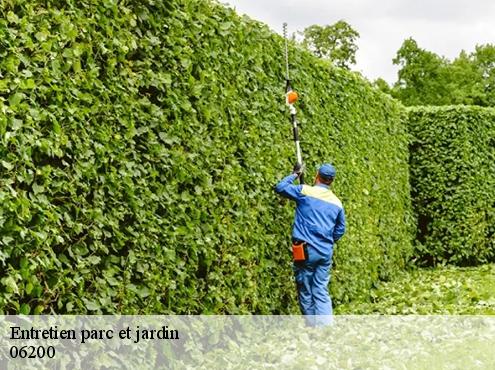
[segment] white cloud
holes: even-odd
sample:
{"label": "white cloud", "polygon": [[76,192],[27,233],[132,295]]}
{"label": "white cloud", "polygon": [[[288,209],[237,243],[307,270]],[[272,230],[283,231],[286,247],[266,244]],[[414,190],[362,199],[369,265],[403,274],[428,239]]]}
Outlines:
{"label": "white cloud", "polygon": [[275,31],[281,33],[283,22],[288,22],[291,31],[300,30],[312,24],[331,24],[342,18],[354,27],[361,35],[358,43],[357,64],[354,68],[372,80],[381,76],[391,83],[396,80],[397,69],[391,62],[405,38],[413,37],[421,47],[450,58],[456,57],[461,50],[473,51],[476,44],[495,43],[495,1],[485,0],[468,1],[464,0],[331,0],[221,0],[233,7],[240,13],[244,13],[255,19],[266,23]]}

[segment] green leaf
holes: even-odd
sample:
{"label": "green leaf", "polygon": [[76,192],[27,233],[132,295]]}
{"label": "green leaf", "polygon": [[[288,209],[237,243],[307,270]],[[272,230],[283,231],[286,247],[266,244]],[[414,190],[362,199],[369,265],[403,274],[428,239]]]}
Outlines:
{"label": "green leaf", "polygon": [[9,171],[13,169],[14,167],[15,166],[10,163],[3,160],[1,160],[0,163],[3,167]]}
{"label": "green leaf", "polygon": [[14,238],[13,238],[9,236],[3,236],[2,239],[2,243],[5,245],[9,245],[13,240],[14,242]]}
{"label": "green leaf", "polygon": [[34,80],[32,79],[26,79],[28,80],[23,80],[20,84],[20,88],[23,89],[34,89],[36,86],[36,84]]}
{"label": "green leaf", "polygon": [[24,99],[25,95],[22,93],[15,93],[9,97],[9,104],[12,106],[16,106]]}
{"label": "green leaf", "polygon": [[20,306],[20,308],[19,313],[23,315],[29,315],[29,314],[31,310],[29,305],[24,303]]}
{"label": "green leaf", "polygon": [[137,291],[138,295],[142,298],[149,296],[150,292],[148,288],[146,287],[140,287],[142,288],[138,288]]}
{"label": "green leaf", "polygon": [[85,308],[90,311],[96,311],[100,309],[100,305],[97,302],[84,299],[85,304]]}
{"label": "green leaf", "polygon": [[34,310],[33,314],[35,315],[39,315],[43,313],[44,309],[45,308],[41,305],[37,305]]}
{"label": "green leaf", "polygon": [[44,186],[36,184],[35,182],[32,186],[32,187],[34,194],[38,194],[44,192],[45,190]]}
{"label": "green leaf", "polygon": [[3,278],[2,277],[1,281],[3,285],[7,288],[7,291],[12,292],[16,294],[19,294],[19,290],[17,284],[14,279],[10,276],[7,277]]}
{"label": "green leaf", "polygon": [[19,22],[19,18],[18,17],[14,12],[10,11],[7,14],[7,20],[11,23],[17,23]]}
{"label": "green leaf", "polygon": [[100,257],[96,256],[89,256],[88,258],[87,256],[87,261],[91,264],[95,265],[99,263],[100,263],[101,259]]}

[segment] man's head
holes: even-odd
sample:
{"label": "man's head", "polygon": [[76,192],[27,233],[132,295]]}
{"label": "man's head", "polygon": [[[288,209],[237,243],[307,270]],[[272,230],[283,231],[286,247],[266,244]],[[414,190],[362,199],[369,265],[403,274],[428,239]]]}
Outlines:
{"label": "man's head", "polygon": [[316,184],[320,183],[326,185],[330,185],[333,181],[335,177],[336,173],[334,166],[328,163],[324,163],[319,169],[316,178]]}

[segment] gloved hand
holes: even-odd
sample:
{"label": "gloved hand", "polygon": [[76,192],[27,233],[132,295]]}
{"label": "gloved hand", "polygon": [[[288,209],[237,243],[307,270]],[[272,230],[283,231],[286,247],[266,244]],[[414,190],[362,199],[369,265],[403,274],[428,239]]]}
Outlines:
{"label": "gloved hand", "polygon": [[303,173],[305,168],[304,164],[298,163],[297,162],[294,166],[293,170],[293,174],[295,174],[299,177]]}

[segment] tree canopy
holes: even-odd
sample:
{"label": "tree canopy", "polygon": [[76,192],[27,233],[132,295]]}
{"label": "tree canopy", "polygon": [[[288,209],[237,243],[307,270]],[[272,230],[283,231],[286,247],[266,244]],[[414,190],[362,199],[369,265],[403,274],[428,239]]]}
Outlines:
{"label": "tree canopy", "polygon": [[[490,44],[476,46],[475,51],[471,53],[462,50],[458,57],[451,61],[432,52],[421,48],[414,39],[410,38],[404,41],[392,62],[399,66],[398,79],[393,86],[391,92],[393,96],[399,99],[406,105],[439,105],[462,104],[468,105],[495,106],[495,46]],[[381,82],[381,90],[386,91],[383,86]]]}
{"label": "tree canopy", "polygon": [[303,37],[303,45],[318,57],[330,60],[336,66],[348,69],[351,65],[356,63],[355,55],[358,49],[356,41],[359,37],[359,33],[350,26],[347,22],[340,20],[334,24],[325,26],[315,25],[310,26],[304,29],[302,33]]}

